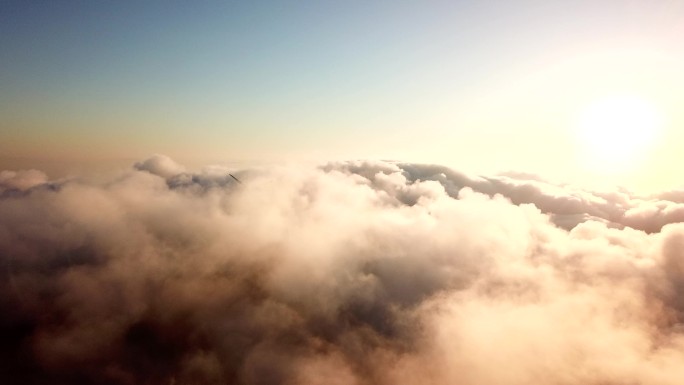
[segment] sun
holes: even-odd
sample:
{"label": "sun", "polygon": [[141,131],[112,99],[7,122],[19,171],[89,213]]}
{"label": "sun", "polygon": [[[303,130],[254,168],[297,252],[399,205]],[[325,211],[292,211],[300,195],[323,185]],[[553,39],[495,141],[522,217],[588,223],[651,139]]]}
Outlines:
{"label": "sun", "polygon": [[599,99],[594,101],[584,108],[579,117],[577,126],[581,144],[583,160],[595,171],[614,172],[623,172],[639,163],[652,147],[660,133],[663,121],[663,116],[655,105],[646,99],[631,95],[616,95]]}

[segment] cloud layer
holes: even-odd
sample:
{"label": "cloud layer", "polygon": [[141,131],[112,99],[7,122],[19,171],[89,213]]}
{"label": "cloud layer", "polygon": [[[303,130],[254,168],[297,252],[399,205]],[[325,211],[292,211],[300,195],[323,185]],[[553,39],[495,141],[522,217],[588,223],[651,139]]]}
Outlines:
{"label": "cloud layer", "polygon": [[236,184],[220,166],[192,173],[168,158],[158,154],[106,184],[75,180],[51,182],[39,171],[0,173],[0,257],[3,269],[0,286],[0,382],[19,384],[443,384],[679,384],[684,375],[684,224],[684,192],[671,191],[652,197],[636,197],[625,191],[596,193],[519,174],[477,178],[441,166],[372,162],[331,163],[318,168],[278,167],[238,172],[243,184]]}

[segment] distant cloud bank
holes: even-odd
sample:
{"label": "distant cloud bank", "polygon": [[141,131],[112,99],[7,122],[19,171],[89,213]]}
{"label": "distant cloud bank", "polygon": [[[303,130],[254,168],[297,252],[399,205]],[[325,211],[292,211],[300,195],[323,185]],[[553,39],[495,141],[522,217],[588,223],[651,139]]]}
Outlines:
{"label": "distant cloud bank", "polygon": [[[467,384],[680,384],[684,371],[684,223],[684,189],[641,198],[626,191],[596,192],[565,185],[554,185],[531,175],[470,176],[442,166],[383,162],[342,162],[313,167],[274,167],[237,171],[215,166],[193,173],[166,156],[155,155],[105,183],[75,179],[51,181],[40,171],[1,171],[0,185],[0,383],[17,384]],[[235,174],[243,183],[238,185],[227,173]]]}

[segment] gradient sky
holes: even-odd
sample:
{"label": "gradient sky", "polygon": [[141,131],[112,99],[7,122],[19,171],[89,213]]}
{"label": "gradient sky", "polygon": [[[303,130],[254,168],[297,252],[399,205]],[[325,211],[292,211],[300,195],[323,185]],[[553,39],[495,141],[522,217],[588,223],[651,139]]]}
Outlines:
{"label": "gradient sky", "polygon": [[[684,94],[684,1],[428,1],[164,2],[1,1],[0,7],[0,168],[43,168],[52,173],[68,172],[74,164],[97,164],[143,158],[152,153],[163,153],[188,164],[208,162],[263,162],[373,158],[439,163],[476,172],[522,170],[561,180],[602,180],[648,188],[674,187],[681,184],[677,171],[684,158],[681,153]],[[591,156],[583,153],[575,122],[592,101],[615,94],[629,94],[647,100],[661,111],[665,124],[655,146],[638,164],[617,172],[600,171]]]}

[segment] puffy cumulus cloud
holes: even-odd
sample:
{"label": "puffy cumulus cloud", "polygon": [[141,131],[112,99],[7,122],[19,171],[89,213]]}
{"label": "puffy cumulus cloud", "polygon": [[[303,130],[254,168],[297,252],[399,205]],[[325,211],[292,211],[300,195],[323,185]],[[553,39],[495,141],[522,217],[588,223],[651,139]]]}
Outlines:
{"label": "puffy cumulus cloud", "polygon": [[684,375],[684,225],[675,223],[677,203],[660,196],[649,199],[633,197],[628,192],[598,193],[551,184],[524,174],[477,178],[438,166],[375,162],[330,163],[321,167],[277,167],[239,172],[242,185],[227,177],[229,170],[214,166],[193,174],[166,157],[156,156],[136,164],[134,169],[104,184],[77,180],[50,183],[43,177],[22,186],[22,193],[3,195],[0,201],[0,257],[3,267],[0,282],[0,382],[18,384],[310,384],[321,383],[346,384],[679,384]]}
{"label": "puffy cumulus cloud", "polygon": [[13,193],[18,193],[39,185],[45,184],[47,181],[47,177],[45,173],[37,170],[30,170],[12,171],[7,170],[3,171],[0,171],[0,193],[5,195]]}
{"label": "puffy cumulus cloud", "polygon": [[177,175],[185,171],[185,168],[167,156],[159,154],[155,154],[149,158],[134,164],[135,169],[148,172],[155,175],[167,178]]}

